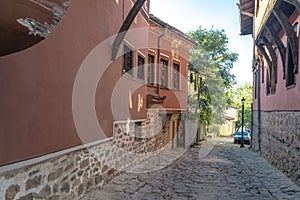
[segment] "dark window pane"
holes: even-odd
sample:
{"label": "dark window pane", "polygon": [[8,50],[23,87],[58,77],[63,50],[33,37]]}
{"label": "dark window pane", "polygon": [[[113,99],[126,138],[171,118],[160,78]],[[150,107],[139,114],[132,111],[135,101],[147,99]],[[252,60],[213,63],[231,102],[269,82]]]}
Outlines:
{"label": "dark window pane", "polygon": [[139,79],[144,80],[144,66],[145,60],[142,56],[138,55],[138,62],[137,77]]}
{"label": "dark window pane", "polygon": [[132,75],[133,61],[133,51],[126,45],[124,45],[124,49],[123,62],[123,73],[128,73]]}
{"label": "dark window pane", "polygon": [[268,68],[267,71],[266,76],[267,74],[266,83],[266,93],[268,96],[271,92],[271,79],[270,81],[271,77],[270,78],[271,74],[270,76],[270,71]]}
{"label": "dark window pane", "polygon": [[161,70],[160,83],[161,87],[168,87],[168,62],[167,60],[163,60],[162,58],[161,63]]}
{"label": "dark window pane", "polygon": [[179,89],[179,85],[180,81],[179,78],[180,80],[180,67],[179,65],[174,63],[173,66],[173,88],[175,89]]}
{"label": "dark window pane", "polygon": [[288,48],[287,54],[288,54],[287,58],[288,56],[287,64],[286,81],[286,85],[287,87],[295,84],[294,66],[293,62],[294,63],[293,59],[291,46],[288,43],[288,47],[287,50]]}
{"label": "dark window pane", "polygon": [[147,83],[151,85],[154,85],[155,83],[155,69],[154,71],[155,67],[154,69],[155,65],[155,57],[152,55],[148,55],[148,70]]}

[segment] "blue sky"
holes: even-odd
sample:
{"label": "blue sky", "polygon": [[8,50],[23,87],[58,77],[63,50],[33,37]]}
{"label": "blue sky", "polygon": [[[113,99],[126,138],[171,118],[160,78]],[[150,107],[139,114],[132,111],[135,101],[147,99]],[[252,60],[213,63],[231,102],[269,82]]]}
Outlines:
{"label": "blue sky", "polygon": [[151,0],[150,13],[180,30],[186,33],[191,30],[195,30],[200,26],[203,28],[209,29],[213,27],[213,29],[224,29],[229,39],[229,50],[239,54],[239,60],[234,65],[232,71],[236,76],[237,83],[241,85],[247,82],[252,83],[252,48],[253,48],[251,35],[245,36],[240,36],[240,27],[239,23],[240,21],[238,8],[236,4],[238,0],[213,0],[215,1],[207,0]]}

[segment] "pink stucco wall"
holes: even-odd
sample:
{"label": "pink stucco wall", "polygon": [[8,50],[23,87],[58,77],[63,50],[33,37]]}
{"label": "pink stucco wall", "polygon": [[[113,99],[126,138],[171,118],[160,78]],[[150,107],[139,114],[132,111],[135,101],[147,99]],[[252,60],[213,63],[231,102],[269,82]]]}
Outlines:
{"label": "pink stucco wall", "polygon": [[[295,79],[296,87],[288,89],[286,87],[286,81],[283,77],[283,69],[282,64],[281,57],[278,51],[276,51],[277,57],[277,76],[276,93],[268,95],[266,93],[266,86],[267,74],[266,65],[264,68],[264,78],[263,76],[264,81],[262,84],[260,80],[261,94],[261,110],[266,111],[272,111],[274,110],[279,111],[296,110],[300,110],[300,76],[299,72],[295,75]],[[291,19],[291,23],[293,24],[297,22],[300,24],[300,17],[296,10]],[[253,98],[253,109],[257,111],[258,99]],[[281,39],[286,47],[286,37],[282,32],[281,35]],[[298,69],[300,69],[300,63],[298,60]],[[300,37],[297,38],[300,44]],[[300,58],[300,50],[299,52],[298,58]],[[298,29],[300,28],[298,25]]]}

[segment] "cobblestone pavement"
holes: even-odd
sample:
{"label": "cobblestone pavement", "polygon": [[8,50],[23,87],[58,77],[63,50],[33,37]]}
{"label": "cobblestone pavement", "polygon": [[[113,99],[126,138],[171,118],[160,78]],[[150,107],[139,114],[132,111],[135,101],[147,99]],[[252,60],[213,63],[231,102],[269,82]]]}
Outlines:
{"label": "cobblestone pavement", "polygon": [[191,199],[218,200],[251,199],[255,200],[274,199],[300,199],[300,188],[294,183],[279,171],[273,167],[264,159],[257,154],[248,149],[246,144],[242,150],[238,145],[233,145],[233,138],[216,138],[205,142],[203,147],[197,147],[187,150],[183,156],[168,166],[159,170],[145,173],[125,173],[115,178],[101,189],[93,192],[84,198],[85,200],[90,199],[108,200],[113,199],[132,199],[136,200],[141,199],[151,200],[160,199]]}

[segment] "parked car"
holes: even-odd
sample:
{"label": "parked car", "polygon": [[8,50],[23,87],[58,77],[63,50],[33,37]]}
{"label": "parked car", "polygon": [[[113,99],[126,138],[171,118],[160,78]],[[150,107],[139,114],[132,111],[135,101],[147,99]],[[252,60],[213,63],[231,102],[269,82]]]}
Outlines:
{"label": "parked car", "polygon": [[[242,132],[237,132],[234,137],[234,144],[236,144],[236,143],[240,144],[242,139]],[[250,137],[250,133],[246,131],[243,133],[243,136],[244,144],[250,144],[250,139],[251,141]]]}

